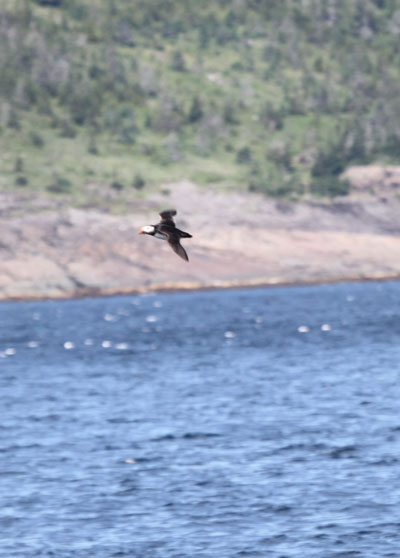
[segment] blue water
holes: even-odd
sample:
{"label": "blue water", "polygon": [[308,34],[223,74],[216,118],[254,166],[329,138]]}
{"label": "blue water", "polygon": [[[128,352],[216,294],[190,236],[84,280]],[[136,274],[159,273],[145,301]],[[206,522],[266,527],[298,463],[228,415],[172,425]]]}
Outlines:
{"label": "blue water", "polygon": [[136,557],[140,558],[217,557],[319,558],[400,556],[400,283],[371,283],[90,299],[73,301],[5,304],[0,306],[0,551],[1,557]]}

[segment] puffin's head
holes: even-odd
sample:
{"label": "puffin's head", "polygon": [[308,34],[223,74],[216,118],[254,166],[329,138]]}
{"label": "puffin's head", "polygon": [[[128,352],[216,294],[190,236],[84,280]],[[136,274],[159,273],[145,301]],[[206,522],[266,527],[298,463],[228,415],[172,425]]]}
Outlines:
{"label": "puffin's head", "polygon": [[139,231],[139,234],[148,234],[153,235],[155,232],[155,227],[151,225],[150,225],[142,227]]}

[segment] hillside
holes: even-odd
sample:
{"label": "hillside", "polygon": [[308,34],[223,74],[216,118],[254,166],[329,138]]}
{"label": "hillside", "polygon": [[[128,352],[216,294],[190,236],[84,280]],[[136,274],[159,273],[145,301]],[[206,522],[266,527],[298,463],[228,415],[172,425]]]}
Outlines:
{"label": "hillside", "polygon": [[54,199],[67,195],[70,206],[91,207],[115,213],[126,213],[127,200],[147,200],[162,190],[168,204],[168,188],[161,185],[186,179],[215,191],[251,191],[293,200],[321,196],[347,195],[349,183],[339,177],[349,164],[398,163],[400,138],[399,53],[400,15],[396,0],[268,0],[212,0],[135,0],[3,0],[0,15],[0,192],[36,192]]}

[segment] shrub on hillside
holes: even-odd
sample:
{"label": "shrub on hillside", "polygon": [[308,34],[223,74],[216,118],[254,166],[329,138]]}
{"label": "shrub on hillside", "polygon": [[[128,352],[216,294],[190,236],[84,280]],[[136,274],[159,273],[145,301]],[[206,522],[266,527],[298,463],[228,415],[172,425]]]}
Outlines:
{"label": "shrub on hillside", "polygon": [[203,114],[202,104],[198,96],[195,96],[192,101],[191,108],[190,106],[188,117],[188,122],[190,123],[194,123],[202,119],[204,112]]}
{"label": "shrub on hillside", "polygon": [[35,131],[31,131],[30,134],[30,140],[33,145],[38,148],[42,148],[43,147],[45,143],[43,138],[39,133]]}
{"label": "shrub on hillside", "polygon": [[333,145],[327,149],[319,151],[311,171],[312,176],[316,178],[328,176],[337,176],[343,172],[345,168],[346,160],[345,154],[341,145],[341,149],[338,145]]}
{"label": "shrub on hillside", "polygon": [[178,72],[182,72],[186,71],[186,67],[184,58],[182,54],[179,50],[177,50],[172,53],[170,67],[173,70]]}
{"label": "shrub on hillside", "polygon": [[249,182],[248,190],[254,192],[258,192],[271,197],[280,198],[297,198],[304,194],[304,185],[299,176],[294,173],[284,173],[281,169],[275,168],[265,175],[258,175],[252,176]]}
{"label": "shrub on hillside", "polygon": [[273,141],[269,147],[267,155],[267,159],[271,159],[274,163],[283,167],[288,171],[292,171],[292,152],[291,145],[286,141]]}
{"label": "shrub on hillside", "polygon": [[60,136],[64,138],[68,138],[72,139],[76,137],[77,133],[75,128],[71,121],[67,118],[63,119],[60,125]]}
{"label": "shrub on hillside", "polygon": [[14,169],[16,173],[20,173],[23,172],[24,162],[24,160],[22,156],[20,155],[18,155],[15,161]]}
{"label": "shrub on hillside", "polygon": [[233,104],[230,100],[227,100],[224,105],[223,110],[223,122],[229,125],[235,125],[239,123],[239,122],[236,115],[236,110]]}
{"label": "shrub on hillside", "polygon": [[122,191],[124,189],[124,185],[120,182],[116,180],[114,180],[110,185],[112,189],[116,190],[117,191]]}
{"label": "shrub on hillside", "polygon": [[236,156],[236,160],[239,164],[243,164],[247,163],[251,161],[252,157],[251,151],[249,147],[243,147],[238,151]]}
{"label": "shrub on hillside", "polygon": [[134,177],[132,184],[132,185],[135,189],[139,190],[143,189],[146,183],[143,177],[140,173],[137,173]]}
{"label": "shrub on hillside", "polygon": [[22,187],[27,185],[28,183],[28,182],[27,178],[23,175],[18,175],[15,180],[15,181],[16,186],[22,186]]}
{"label": "shrub on hillside", "polygon": [[66,178],[62,177],[55,177],[53,183],[46,187],[49,192],[60,194],[63,193],[67,193],[70,191],[72,184],[70,180]]}
{"label": "shrub on hillside", "polygon": [[94,155],[98,155],[99,153],[97,145],[96,138],[93,136],[91,136],[89,140],[88,149],[87,149],[90,154]]}
{"label": "shrub on hillside", "polygon": [[35,0],[36,3],[40,5],[57,7],[62,5],[63,1],[64,0]]}
{"label": "shrub on hillside", "polygon": [[348,194],[350,189],[350,185],[348,181],[341,179],[338,176],[329,175],[325,176],[320,176],[312,181],[310,185],[310,192],[315,195],[331,197],[344,196]]}
{"label": "shrub on hillside", "polygon": [[262,124],[269,129],[275,130],[279,130],[283,129],[284,125],[284,120],[287,113],[286,108],[282,106],[276,108],[271,102],[266,102],[262,107],[259,113],[259,119]]}

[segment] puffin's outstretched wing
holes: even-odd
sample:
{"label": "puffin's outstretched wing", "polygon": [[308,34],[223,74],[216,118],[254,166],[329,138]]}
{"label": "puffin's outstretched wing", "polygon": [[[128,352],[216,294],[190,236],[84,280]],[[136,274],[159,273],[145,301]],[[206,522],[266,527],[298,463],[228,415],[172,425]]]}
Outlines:
{"label": "puffin's outstretched wing", "polygon": [[179,242],[174,240],[168,239],[169,244],[176,254],[177,254],[183,259],[186,261],[189,261],[188,255],[183,247]]}
{"label": "puffin's outstretched wing", "polygon": [[166,210],[159,213],[161,220],[159,224],[143,227],[138,231],[142,234],[148,234],[162,239],[167,240],[173,251],[185,261],[189,261],[188,255],[180,243],[180,238],[191,238],[192,235],[176,228],[173,218],[177,213],[175,209]]}
{"label": "puffin's outstretched wing", "polygon": [[173,209],[171,210],[166,210],[162,212],[159,214],[161,218],[161,223],[170,225],[175,226],[173,219],[173,216],[175,216],[177,212],[175,212],[177,211]]}

